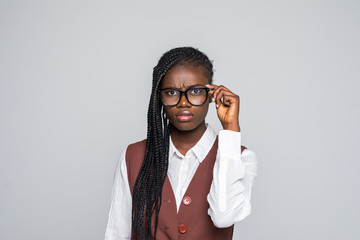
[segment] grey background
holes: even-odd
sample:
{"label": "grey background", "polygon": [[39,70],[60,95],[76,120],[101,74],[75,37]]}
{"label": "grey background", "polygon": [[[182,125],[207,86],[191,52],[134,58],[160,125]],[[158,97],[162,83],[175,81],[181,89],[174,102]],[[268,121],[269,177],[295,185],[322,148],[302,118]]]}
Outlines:
{"label": "grey background", "polygon": [[[0,240],[45,239],[58,240],[103,239],[109,207],[113,175],[116,163],[127,144],[145,138],[146,128],[146,112],[150,91],[152,71],[162,53],[174,47],[183,46],[194,46],[205,52],[215,62],[215,83],[227,86],[241,97],[241,126],[244,145],[256,152],[259,162],[259,170],[252,196],[252,215],[236,225],[235,239],[274,239],[278,240],[317,239],[359,239],[359,142],[359,47],[360,37],[359,1],[264,1],[69,1],[8,1],[0,0],[0,235]],[[213,105],[207,119],[218,131],[220,127]]]}

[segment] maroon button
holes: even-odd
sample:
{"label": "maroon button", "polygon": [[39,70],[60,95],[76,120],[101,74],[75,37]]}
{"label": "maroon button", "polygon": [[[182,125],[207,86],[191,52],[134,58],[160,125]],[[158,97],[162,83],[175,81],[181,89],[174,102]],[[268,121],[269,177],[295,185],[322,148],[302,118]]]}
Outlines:
{"label": "maroon button", "polygon": [[183,224],[179,226],[179,232],[183,234],[186,233],[187,229],[187,226]]}
{"label": "maroon button", "polygon": [[183,204],[187,206],[191,204],[191,198],[187,196],[185,198],[184,196],[183,203]]}

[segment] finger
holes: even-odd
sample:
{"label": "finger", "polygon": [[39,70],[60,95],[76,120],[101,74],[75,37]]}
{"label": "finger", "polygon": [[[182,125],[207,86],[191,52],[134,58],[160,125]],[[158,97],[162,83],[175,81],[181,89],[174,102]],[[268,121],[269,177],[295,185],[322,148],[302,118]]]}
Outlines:
{"label": "finger", "polygon": [[213,94],[215,99],[216,99],[218,94],[221,90],[225,90],[229,92],[231,96],[232,95],[236,95],[229,90],[229,89],[222,85],[220,85],[214,92]]}
{"label": "finger", "polygon": [[[227,90],[223,89],[220,89],[216,95],[215,100],[217,107],[221,106],[221,104],[224,103],[220,100],[225,96],[237,96],[235,95],[231,92]],[[224,105],[231,106],[228,103]]]}
{"label": "finger", "polygon": [[[219,94],[224,91],[225,93],[226,91],[226,95],[231,95],[236,96],[236,94],[232,93],[230,90],[225,87],[221,86],[223,87],[220,87],[217,89],[216,90],[213,95],[214,95],[215,100],[218,99]],[[221,96],[220,99],[222,96],[221,94]]]}
{"label": "finger", "polygon": [[214,91],[218,88],[220,87],[217,85],[212,84],[208,84],[206,85],[205,86],[211,90],[209,91]]}
{"label": "finger", "polygon": [[229,91],[223,90],[221,90],[218,94],[217,100],[218,99],[226,106],[230,106],[231,103],[239,102],[239,96]]}
{"label": "finger", "polygon": [[209,84],[205,85],[205,86],[210,89],[209,93],[211,96],[213,103],[214,101],[214,91],[219,87],[216,85],[212,84]]}
{"label": "finger", "polygon": [[235,104],[239,102],[239,98],[238,96],[228,95],[224,95],[223,98],[223,105],[230,107],[231,104]]}
{"label": "finger", "polygon": [[205,86],[210,89],[213,90],[219,87],[217,86],[219,85],[211,84],[206,84]]}
{"label": "finger", "polygon": [[222,89],[218,89],[220,90],[216,91],[216,95],[214,92],[214,97],[216,106],[217,108],[221,106],[222,102],[221,103],[221,99],[224,93],[223,93]]}
{"label": "finger", "polygon": [[[210,89],[209,93],[211,94],[212,98],[212,102],[216,101],[217,97],[217,96],[221,90],[225,90],[229,93],[228,94],[236,96],[236,94],[232,93],[229,89],[222,85],[218,86],[213,84],[209,84],[205,86],[208,87]],[[219,107],[221,103],[217,101],[216,105],[218,106],[216,107]]]}
{"label": "finger", "polygon": [[231,92],[228,88],[223,85],[219,85],[217,88],[217,89],[220,88],[225,89]]}
{"label": "finger", "polygon": [[214,92],[219,86],[212,84],[209,84],[205,85],[205,86],[210,89],[209,93],[211,98],[211,102],[215,102],[214,93]]}

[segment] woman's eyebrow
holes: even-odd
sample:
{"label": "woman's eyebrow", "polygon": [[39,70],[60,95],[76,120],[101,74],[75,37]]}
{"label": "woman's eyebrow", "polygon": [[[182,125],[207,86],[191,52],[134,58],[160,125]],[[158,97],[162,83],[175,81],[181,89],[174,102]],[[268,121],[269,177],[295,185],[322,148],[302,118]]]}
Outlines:
{"label": "woman's eyebrow", "polygon": [[188,86],[188,88],[190,88],[200,86],[204,86],[204,84],[196,84]]}
{"label": "woman's eyebrow", "polygon": [[[194,87],[201,86],[205,86],[205,84],[192,84],[194,85],[187,86],[186,89],[188,89]],[[181,88],[171,87],[173,86],[169,86],[163,89],[179,89]]]}

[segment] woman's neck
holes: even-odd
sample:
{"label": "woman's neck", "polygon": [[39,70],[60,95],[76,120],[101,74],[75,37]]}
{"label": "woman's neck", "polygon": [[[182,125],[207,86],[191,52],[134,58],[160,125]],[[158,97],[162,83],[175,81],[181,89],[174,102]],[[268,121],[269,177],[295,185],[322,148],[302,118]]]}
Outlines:
{"label": "woman's neck", "polygon": [[196,144],[201,138],[206,130],[206,125],[204,120],[198,127],[192,130],[186,131],[181,131],[175,128],[176,127],[171,127],[171,131],[170,133],[172,142],[176,148],[181,154],[185,155],[189,149],[196,145]]}

